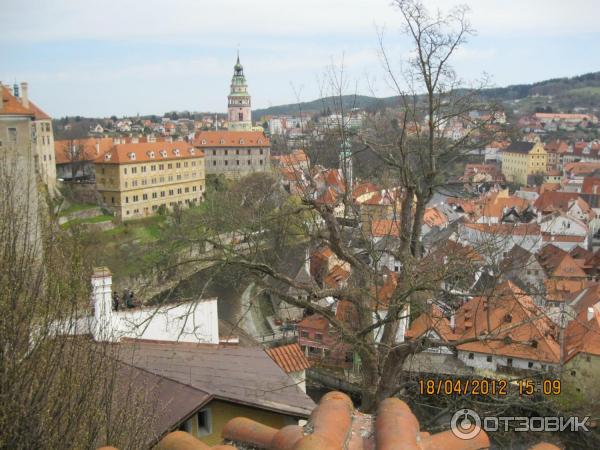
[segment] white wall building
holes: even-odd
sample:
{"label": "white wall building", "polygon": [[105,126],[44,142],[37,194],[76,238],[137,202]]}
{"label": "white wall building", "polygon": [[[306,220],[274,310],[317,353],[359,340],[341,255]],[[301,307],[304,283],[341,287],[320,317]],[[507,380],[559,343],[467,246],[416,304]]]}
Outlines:
{"label": "white wall building", "polygon": [[[144,307],[114,311],[112,301],[112,276],[107,267],[95,268],[92,278],[93,293],[92,298],[94,311],[93,318],[86,318],[90,332],[96,341],[105,341],[118,342],[123,338],[217,344],[219,340],[217,305],[217,299],[215,298],[180,304],[172,304],[153,307]],[[79,329],[79,333],[84,332],[85,326]]]}

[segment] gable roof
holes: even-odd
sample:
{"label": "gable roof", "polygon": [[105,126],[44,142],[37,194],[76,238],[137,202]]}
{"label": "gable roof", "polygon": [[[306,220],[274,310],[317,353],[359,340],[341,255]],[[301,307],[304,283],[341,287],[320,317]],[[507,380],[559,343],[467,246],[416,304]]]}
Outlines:
{"label": "gable roof", "polygon": [[270,147],[271,144],[269,138],[266,137],[263,132],[257,131],[201,131],[195,135],[194,142],[193,141],[194,146],[201,148],[226,147]]}
{"label": "gable roof", "polygon": [[81,160],[88,161],[92,161],[114,146],[112,138],[84,138],[86,139],[66,140],[54,140],[54,151],[56,164],[67,164],[72,162],[67,155],[69,147],[74,145],[80,147],[82,152]]}
{"label": "gable roof", "polygon": [[303,392],[293,382],[260,347],[243,347],[185,343],[181,342],[162,342],[138,340],[130,341],[124,340],[119,346],[119,359],[158,375],[165,377],[207,392],[217,398],[294,416],[307,417],[315,403]]}
{"label": "gable roof", "polygon": [[276,364],[280,367],[287,373],[302,371],[310,367],[310,364],[297,342],[292,344],[271,348],[266,350],[268,355],[274,360]]}
{"label": "gable roof", "polygon": [[580,312],[575,319],[568,324],[565,333],[565,362],[567,362],[578,354],[583,353],[593,355],[600,356],[600,312],[597,306],[590,306],[591,310],[586,309]]}
{"label": "gable roof", "polygon": [[459,345],[458,350],[488,354],[492,354],[546,362],[556,364],[560,359],[560,349],[557,341],[558,331],[556,326],[534,303],[531,297],[527,295],[511,281],[506,281],[492,290],[485,296],[475,297],[460,307],[456,314],[456,326],[455,333],[461,335],[459,339],[472,338],[483,335],[489,335],[495,339],[479,340]]}
{"label": "gable roof", "polygon": [[536,256],[538,261],[545,271],[548,277],[553,277],[570,278],[574,277],[581,278],[587,278],[586,274],[576,262],[570,254],[552,244],[548,244],[541,249]]}
{"label": "gable roof", "polygon": [[2,104],[0,110],[0,115],[11,116],[28,116],[32,117],[36,114],[30,109],[25,108],[21,103],[18,98],[15,97],[7,86],[0,84],[0,88],[2,91]]}
{"label": "gable roof", "polygon": [[569,202],[576,199],[579,195],[574,192],[567,192],[545,191],[537,198],[533,205],[538,211],[545,212],[561,211],[566,212],[569,208]]}
{"label": "gable roof", "polygon": [[534,142],[520,141],[511,143],[508,147],[503,150],[503,152],[508,153],[513,153],[528,154],[533,148],[536,144]]}
{"label": "gable roof", "polygon": [[103,154],[98,155],[94,161],[97,164],[133,164],[143,162],[159,162],[167,160],[175,160],[197,158],[203,157],[205,154],[188,143],[181,141],[175,142],[137,143],[119,144],[115,145]]}

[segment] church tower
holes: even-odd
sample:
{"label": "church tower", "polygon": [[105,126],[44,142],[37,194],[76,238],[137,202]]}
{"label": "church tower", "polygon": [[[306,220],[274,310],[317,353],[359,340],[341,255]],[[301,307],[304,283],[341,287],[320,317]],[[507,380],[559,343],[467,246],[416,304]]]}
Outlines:
{"label": "church tower", "polygon": [[246,80],[243,71],[243,67],[240,63],[238,52],[237,61],[234,67],[234,73],[232,80],[228,97],[228,129],[231,131],[251,131],[252,127],[251,110],[251,98],[247,90]]}

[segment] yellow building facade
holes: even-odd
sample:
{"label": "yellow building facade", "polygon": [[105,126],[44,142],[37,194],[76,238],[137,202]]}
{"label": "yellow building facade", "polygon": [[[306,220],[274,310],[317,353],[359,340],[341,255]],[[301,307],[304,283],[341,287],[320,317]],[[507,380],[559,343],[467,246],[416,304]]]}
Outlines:
{"label": "yellow building facade", "polygon": [[171,209],[176,206],[190,206],[203,200],[205,191],[205,172],[204,153],[185,142],[170,142],[119,144],[114,146],[95,160],[96,187],[105,205],[115,211],[116,216],[123,220],[141,218],[156,214],[162,208]]}
{"label": "yellow building facade", "polygon": [[546,174],[548,165],[548,155],[541,142],[514,142],[502,152],[502,172],[507,181],[523,185],[528,184],[528,180],[530,176],[538,174]]}

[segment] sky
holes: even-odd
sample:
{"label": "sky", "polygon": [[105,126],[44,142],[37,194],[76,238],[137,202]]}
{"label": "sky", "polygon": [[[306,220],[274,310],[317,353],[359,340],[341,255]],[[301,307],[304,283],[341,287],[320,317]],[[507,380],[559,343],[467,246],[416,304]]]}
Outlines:
{"label": "sky", "polygon": [[[383,30],[384,45],[396,69],[410,53],[410,43],[401,31],[402,17],[389,0],[307,0],[290,2],[282,0],[143,0],[2,0],[0,11],[0,81],[6,84],[27,80],[31,99],[53,117],[76,115],[92,117],[155,114],[176,110],[225,112],[230,82],[238,48],[247,79],[254,109],[316,99],[325,91],[328,67],[343,64],[348,93],[382,96],[393,95],[382,66],[377,32]],[[469,0],[458,2],[451,0],[423,0],[427,8],[445,10],[459,3],[470,7],[470,21],[476,32],[454,57],[451,64],[466,83],[489,74],[493,86],[533,82],[551,78],[576,75],[600,70],[600,0]]]}

